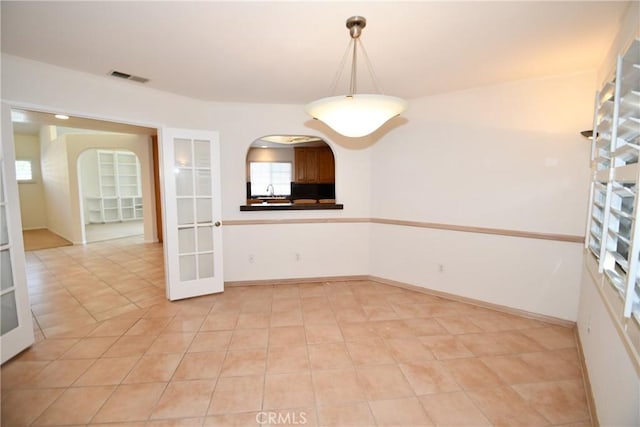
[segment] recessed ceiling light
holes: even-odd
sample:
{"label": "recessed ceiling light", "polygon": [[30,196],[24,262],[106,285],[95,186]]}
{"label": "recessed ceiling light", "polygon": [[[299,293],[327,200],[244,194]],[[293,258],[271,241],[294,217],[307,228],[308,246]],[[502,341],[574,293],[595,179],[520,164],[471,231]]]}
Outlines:
{"label": "recessed ceiling light", "polygon": [[69,116],[61,114],[56,114],[54,117],[61,120],[68,120],[69,118]]}

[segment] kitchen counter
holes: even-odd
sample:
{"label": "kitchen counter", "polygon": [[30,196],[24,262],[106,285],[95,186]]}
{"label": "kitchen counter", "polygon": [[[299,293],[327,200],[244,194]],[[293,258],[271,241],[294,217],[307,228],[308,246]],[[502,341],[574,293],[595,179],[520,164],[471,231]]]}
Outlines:
{"label": "kitchen counter", "polygon": [[343,210],[343,204],[327,203],[299,204],[287,203],[272,203],[264,202],[262,203],[258,203],[247,205],[240,205],[240,211],[274,211],[297,210]]}

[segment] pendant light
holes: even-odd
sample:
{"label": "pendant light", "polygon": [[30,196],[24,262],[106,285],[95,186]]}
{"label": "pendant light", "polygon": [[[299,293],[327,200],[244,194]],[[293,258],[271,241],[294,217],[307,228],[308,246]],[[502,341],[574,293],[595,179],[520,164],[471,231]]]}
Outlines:
{"label": "pendant light", "polygon": [[379,94],[356,94],[357,86],[356,75],[358,46],[360,48],[366,61],[367,66],[377,92],[379,92],[375,75],[360,39],[361,31],[366,25],[366,18],[359,16],[353,16],[346,20],[346,25],[350,32],[351,40],[335,78],[333,86],[334,91],[342,71],[347,54],[351,47],[352,57],[349,91],[346,95],[328,97],[319,99],[310,103],[305,106],[305,111],[314,118],[323,122],[337,132],[348,137],[360,137],[365,136],[375,131],[390,119],[405,111],[407,107],[407,102],[401,98]]}

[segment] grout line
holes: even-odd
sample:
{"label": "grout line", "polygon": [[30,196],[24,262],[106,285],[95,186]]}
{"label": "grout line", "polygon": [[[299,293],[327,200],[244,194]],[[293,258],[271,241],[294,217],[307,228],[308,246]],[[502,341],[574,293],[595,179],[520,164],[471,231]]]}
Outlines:
{"label": "grout line", "polygon": [[[301,292],[301,289],[304,284],[297,285],[288,283],[288,285],[296,288],[297,292],[295,296],[289,295],[291,294],[287,288],[280,288],[285,291],[281,294],[280,298],[295,298],[300,304],[300,313],[302,317],[302,323],[301,327],[304,332],[304,342],[307,353],[307,362],[309,366],[308,372],[311,379],[311,384],[314,404],[312,408],[315,412],[315,419],[318,424],[320,420],[320,415],[319,410],[320,406],[317,400],[316,391],[313,381],[314,375],[317,371],[312,369],[309,348],[309,343],[307,337],[307,331],[306,326],[308,326],[307,319],[305,316],[302,303],[305,298]],[[226,332],[224,331],[202,331],[201,329],[205,323],[208,316],[212,314],[216,314],[215,309],[216,305],[222,301],[219,299],[214,299],[204,317],[204,319],[196,331],[183,331],[180,333],[193,333],[193,338],[182,354],[180,359],[169,380],[165,383],[164,388],[157,399],[151,407],[147,421],[151,420],[153,413],[157,408],[157,406],[165,394],[169,385],[174,379],[177,371],[193,344],[198,334],[205,332]],[[223,359],[209,398],[209,404],[201,421],[204,423],[208,415],[208,411],[213,401],[213,397],[218,386],[218,381],[220,380],[223,367],[229,353],[234,333],[238,330],[238,320],[242,313],[242,308],[247,301],[242,297],[247,293],[247,289],[241,289],[239,293],[232,292],[230,300],[231,305],[240,304],[240,306],[236,321],[235,327],[229,331],[231,334],[229,343],[224,350],[225,354]],[[348,342],[343,332],[343,328],[337,318],[338,310],[331,301],[338,301],[340,298],[329,300],[329,290],[330,281],[322,281],[322,297],[326,299],[329,304],[329,309],[333,315],[333,319],[338,326],[342,337],[341,343],[345,350],[351,362],[351,367],[348,369],[352,369],[356,375],[356,379],[359,386],[362,387],[357,375],[357,366],[372,366],[370,365],[355,365],[351,354],[347,345]],[[164,333],[168,333],[167,329],[171,323],[177,319],[181,312],[180,310],[170,315],[160,316],[160,318],[169,318],[168,322],[161,328],[158,331],[150,345],[142,354],[137,356],[138,358],[120,382],[119,384],[115,385],[113,390],[100,407],[96,411],[91,418],[92,421],[105,404],[111,397],[126,378],[142,359],[153,345]],[[261,405],[261,409],[264,409],[264,404],[266,396],[266,380],[268,373],[269,350],[272,337],[271,332],[272,327],[271,322],[274,316],[277,316],[279,312],[273,312],[273,304],[275,292],[275,286],[271,286],[271,291],[268,296],[269,301],[271,301],[271,305],[269,309],[269,324],[267,328],[268,333],[267,338],[267,343],[265,351],[265,365],[262,384],[263,390]],[[148,318],[144,317],[154,307],[159,307],[160,303],[147,308],[147,310],[140,314],[130,326],[116,338],[116,340],[97,358],[88,367],[70,386],[65,388],[65,391],[72,387],[85,373],[95,365],[99,359],[103,359],[102,355],[108,352],[115,344],[121,338],[139,322],[143,319],[158,319],[153,317]],[[395,362],[394,366],[401,372],[403,378],[408,384],[411,389],[413,398],[417,399],[427,417],[431,418],[415,390],[409,381],[407,375],[399,366],[402,362],[391,354]],[[464,394],[480,412],[488,419],[484,412],[469,395],[467,390],[460,386],[456,379],[452,374],[452,379]],[[392,303],[387,301],[393,312],[399,317],[399,321],[415,318],[415,316],[406,318],[401,315],[399,311],[401,303]],[[386,351],[391,353],[389,342],[387,340],[395,338],[400,339],[409,339],[409,337],[392,337],[384,338],[376,333],[377,339],[381,340]],[[461,335],[467,335],[467,333],[463,334],[451,334],[438,320],[443,317],[429,316],[444,329],[449,336],[457,337]],[[373,420],[377,423],[371,407],[369,399],[366,396],[366,391],[362,390],[365,396],[365,400],[370,414]],[[482,331],[470,334],[478,334],[483,333],[488,334],[504,332],[505,331],[486,331],[483,329]],[[442,361],[435,356],[432,351],[433,358],[443,369],[447,369],[442,365]],[[91,268],[79,263],[84,268],[93,276],[95,276]],[[532,410],[539,414],[526,399],[522,398]],[[384,322],[388,320],[381,320],[377,321],[368,319],[361,322]],[[357,284],[346,282],[346,284],[351,290]],[[474,356],[474,358],[487,366],[482,360],[482,356]],[[58,360],[74,347],[72,346],[60,355]],[[552,351],[544,349],[537,352],[527,352],[530,353],[543,353]],[[517,394],[510,383],[504,385]],[[511,332],[524,336],[520,330],[512,330]],[[198,379],[190,379],[181,381],[189,381],[206,380],[203,378]],[[391,399],[382,399],[385,400],[391,400],[404,399],[404,397],[398,397]],[[581,372],[584,386],[586,380],[583,372]],[[79,339],[78,342],[84,339],[90,338],[88,333],[85,337]],[[411,289],[405,291],[414,292],[419,292],[419,290]],[[362,303],[357,299],[358,307],[362,307]],[[357,404],[362,402],[349,402],[348,405]],[[231,307],[233,310],[229,313],[235,313],[235,307]],[[423,344],[426,352],[429,348]],[[296,326],[298,325],[285,325],[285,327]],[[38,417],[42,416],[47,406]],[[65,292],[70,294],[64,285]],[[113,319],[113,318],[102,320],[101,322]],[[58,400],[60,396],[57,397],[52,404]],[[287,373],[277,373],[273,375],[282,374],[289,374]],[[204,351],[218,351],[216,349]],[[341,323],[354,323],[346,321]],[[580,346],[578,341],[578,350],[580,350]],[[260,298],[266,298],[263,294]],[[314,297],[317,295],[311,295],[308,297]],[[427,318],[419,318],[423,320],[427,320]],[[370,281],[377,284],[375,280]],[[345,402],[340,404],[347,405]],[[228,313],[224,311],[219,313]],[[247,328],[251,330],[256,328]],[[516,353],[519,355],[525,353]],[[231,377],[237,377],[237,374]],[[317,343],[320,344],[328,344],[326,343]],[[464,316],[465,319],[469,316]],[[416,340],[419,337],[415,336]],[[365,339],[370,341],[370,338]],[[331,368],[323,368],[326,369],[333,369]],[[468,323],[471,321],[467,319]],[[332,404],[330,406],[336,406]],[[373,295],[378,295],[374,293]],[[387,295],[383,293],[382,295]],[[113,317],[117,318],[118,316]]]}

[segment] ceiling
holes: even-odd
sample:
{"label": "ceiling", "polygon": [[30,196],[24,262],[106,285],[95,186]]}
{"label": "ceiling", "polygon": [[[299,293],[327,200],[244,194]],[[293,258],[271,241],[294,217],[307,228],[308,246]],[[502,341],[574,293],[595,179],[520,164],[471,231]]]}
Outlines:
{"label": "ceiling", "polygon": [[[361,38],[384,92],[408,99],[503,82],[592,69],[600,66],[630,2],[595,1],[469,2],[439,1],[417,2],[276,1],[124,2],[12,2],[3,0],[1,4],[1,52],[115,79],[107,73],[115,70],[151,79],[145,86],[208,101],[302,104],[330,94],[329,89],[349,39],[344,20],[353,14],[365,16],[368,22]],[[361,92],[372,89],[364,74],[359,80]],[[144,84],[123,80],[123,84]]]}

